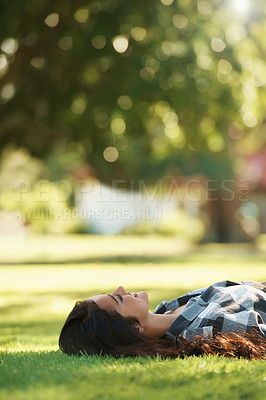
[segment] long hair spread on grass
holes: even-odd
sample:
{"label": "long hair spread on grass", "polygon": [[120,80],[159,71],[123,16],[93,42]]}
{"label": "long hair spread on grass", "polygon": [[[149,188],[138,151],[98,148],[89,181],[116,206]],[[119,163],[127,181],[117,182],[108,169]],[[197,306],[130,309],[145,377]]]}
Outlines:
{"label": "long hair spread on grass", "polygon": [[243,357],[249,359],[266,359],[266,341],[262,336],[255,332],[249,334],[227,333],[225,334],[217,333],[212,337],[207,337],[197,336],[192,340],[188,340],[180,336],[177,341],[166,336],[159,338],[155,338],[147,337],[139,333],[136,328],[137,318],[125,318],[115,311],[109,312],[99,308],[94,301],[83,301],[77,303],[69,315],[62,329],[59,340],[59,347],[65,353],[70,355],[93,354],[97,354],[118,356],[122,355],[127,356],[155,356],[159,354],[164,357],[182,357],[195,355],[196,356],[207,354],[238,358]]}

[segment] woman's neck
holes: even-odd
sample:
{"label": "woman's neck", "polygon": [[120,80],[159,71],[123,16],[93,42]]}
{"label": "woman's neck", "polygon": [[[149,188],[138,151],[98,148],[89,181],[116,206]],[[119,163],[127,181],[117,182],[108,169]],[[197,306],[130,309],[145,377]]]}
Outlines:
{"label": "woman's neck", "polygon": [[178,315],[178,313],[164,314],[154,314],[150,313],[148,319],[147,324],[145,324],[143,333],[147,336],[152,337],[156,337],[158,338],[164,335],[170,327]]}

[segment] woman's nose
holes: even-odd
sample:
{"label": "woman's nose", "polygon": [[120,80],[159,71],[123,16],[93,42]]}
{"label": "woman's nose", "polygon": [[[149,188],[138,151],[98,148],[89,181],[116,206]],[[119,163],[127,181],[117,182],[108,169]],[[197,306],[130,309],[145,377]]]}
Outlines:
{"label": "woman's nose", "polygon": [[127,294],[127,292],[123,286],[119,286],[112,294],[114,295],[121,294],[119,295],[123,295]]}

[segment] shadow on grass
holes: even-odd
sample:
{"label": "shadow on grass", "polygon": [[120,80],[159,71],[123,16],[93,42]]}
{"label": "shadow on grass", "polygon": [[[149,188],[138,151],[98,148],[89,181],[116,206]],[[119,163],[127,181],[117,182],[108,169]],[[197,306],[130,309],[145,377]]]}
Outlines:
{"label": "shadow on grass", "polygon": [[[84,393],[86,398],[107,398],[106,393],[112,386],[116,391],[120,386],[122,390],[126,390],[128,385],[138,386],[139,374],[145,372],[140,368],[150,365],[151,359],[142,357],[132,358],[115,358],[108,356],[67,356],[59,351],[24,352],[0,353],[1,358],[0,369],[0,386],[2,391],[21,391],[24,393],[28,390],[35,389],[44,391],[44,396],[47,389],[48,388],[57,390],[64,387],[65,393],[72,392],[75,399],[80,384],[87,390],[93,390],[97,389],[95,395],[91,397],[88,392]],[[129,374],[128,370],[132,364],[133,368]],[[98,391],[100,397],[96,396]],[[154,385],[154,381],[150,384]]]}
{"label": "shadow on grass", "polygon": [[65,355],[60,350],[56,351],[34,352],[32,351],[7,353],[3,352],[0,353],[1,358],[0,371],[0,384],[1,390],[6,389],[13,390],[11,389],[24,390],[34,385],[49,386],[67,384],[71,378],[69,374],[70,369],[73,375],[76,366],[77,369],[82,364],[88,364],[88,359],[84,357],[69,357]]}
{"label": "shadow on grass", "polygon": [[20,262],[6,262],[0,263],[0,265],[33,265],[54,264],[58,265],[77,264],[102,264],[100,263],[111,264],[115,263],[124,264],[130,264],[134,263],[138,264],[149,263],[163,263],[184,262],[188,261],[187,257],[171,256],[156,256],[132,255],[124,256],[126,255],[116,256],[107,256],[88,257],[80,258],[71,258],[58,260],[46,259],[34,260],[36,261],[28,260]]}
{"label": "shadow on grass", "polygon": [[0,265],[22,265],[20,266],[29,265],[62,265],[67,267],[68,265],[73,266],[73,264],[95,264],[93,265],[110,264],[149,264],[152,266],[156,264],[175,264],[197,262],[207,263],[229,261],[235,262],[235,259],[244,263],[248,263],[253,260],[259,263],[266,263],[266,256],[265,252],[261,252],[252,247],[248,248],[244,251],[229,247],[225,249],[210,252],[202,250],[199,247],[194,250],[187,251],[179,255],[158,255],[154,256],[150,255],[136,255],[132,254],[124,255],[114,255],[116,256],[105,255],[79,258],[79,257],[65,259],[55,260],[51,258],[40,258],[37,260],[26,260],[19,262],[14,262],[10,261],[4,262],[0,262]]}

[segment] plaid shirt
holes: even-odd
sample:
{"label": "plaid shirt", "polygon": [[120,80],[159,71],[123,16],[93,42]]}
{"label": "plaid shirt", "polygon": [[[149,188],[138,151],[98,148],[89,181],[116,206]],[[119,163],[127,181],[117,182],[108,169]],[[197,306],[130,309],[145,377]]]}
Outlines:
{"label": "plaid shirt", "polygon": [[163,314],[185,304],[186,306],[172,324],[166,334],[177,337],[181,334],[186,338],[189,339],[196,335],[206,336],[211,335],[216,332],[224,333],[229,332],[247,333],[254,329],[266,338],[266,288],[263,284],[253,281],[236,282],[228,281],[221,281],[208,287],[192,291],[180,297],[169,302],[163,300],[152,313]]}

